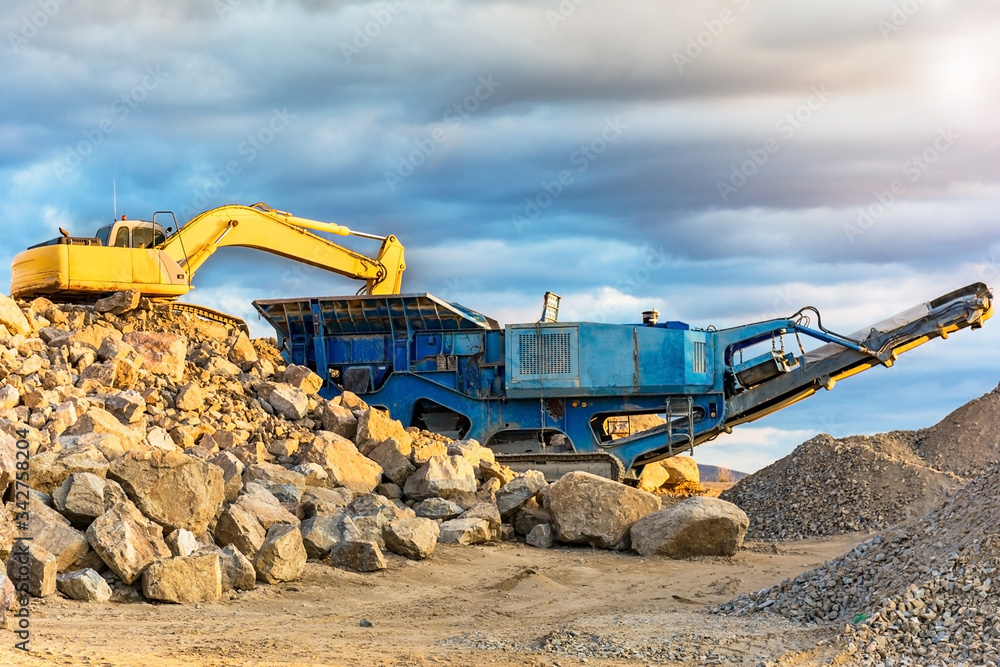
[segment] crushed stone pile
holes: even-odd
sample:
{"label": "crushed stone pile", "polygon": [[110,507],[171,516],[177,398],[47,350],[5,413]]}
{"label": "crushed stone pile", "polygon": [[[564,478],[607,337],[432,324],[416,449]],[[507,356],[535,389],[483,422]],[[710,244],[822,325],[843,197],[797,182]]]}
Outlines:
{"label": "crushed stone pile", "polygon": [[791,540],[861,531],[877,531],[913,517],[918,517],[938,505],[943,497],[961,487],[967,481],[953,473],[931,467],[915,448],[916,434],[911,431],[896,431],[872,436],[853,436],[837,439],[823,433],[798,446],[791,454],[742,480],[735,486],[723,492],[719,497],[739,506],[751,518],[747,538],[757,540]]}
{"label": "crushed stone pile", "polygon": [[723,604],[713,612],[747,614],[767,611],[799,622],[842,623],[840,642],[850,665],[996,665],[1000,659],[1000,570],[1000,466],[994,466],[924,517],[864,543],[842,557],[774,587]]}
{"label": "crushed stone pile", "polygon": [[[497,462],[492,451],[473,440],[454,440],[401,424],[348,391],[329,401],[318,394],[324,381],[307,367],[286,364],[271,340],[251,340],[243,332],[143,298],[135,291],[118,293],[91,306],[56,304],[42,297],[25,304],[0,295],[0,498],[7,501],[0,509],[0,628],[13,608],[24,604],[15,589],[39,597],[57,594],[84,601],[192,603],[236,598],[257,586],[299,580],[309,560],[364,573],[386,570],[396,558],[430,558],[439,543],[466,545],[521,539],[545,549],[557,542],[623,550],[639,539],[648,551],[699,553],[736,552],[746,529],[746,517],[728,503],[664,509],[658,496],[585,473],[571,473],[550,485],[540,471],[517,473]],[[719,538],[709,541],[697,522],[710,522]],[[665,523],[660,510],[677,518]]]}
{"label": "crushed stone pile", "polygon": [[985,470],[1000,461],[1000,385],[992,391],[961,406],[932,427],[917,431],[913,448],[931,467],[967,478],[977,477]]}

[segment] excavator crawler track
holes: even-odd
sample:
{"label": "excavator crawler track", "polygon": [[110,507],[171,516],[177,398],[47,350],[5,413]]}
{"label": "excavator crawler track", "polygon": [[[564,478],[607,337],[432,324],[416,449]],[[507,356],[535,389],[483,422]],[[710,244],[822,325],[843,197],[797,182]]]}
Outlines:
{"label": "excavator crawler track", "polygon": [[218,322],[230,327],[238,329],[249,336],[249,328],[245,321],[239,318],[228,315],[219,311],[195,304],[174,302],[170,304],[172,310],[190,313],[207,320]]}

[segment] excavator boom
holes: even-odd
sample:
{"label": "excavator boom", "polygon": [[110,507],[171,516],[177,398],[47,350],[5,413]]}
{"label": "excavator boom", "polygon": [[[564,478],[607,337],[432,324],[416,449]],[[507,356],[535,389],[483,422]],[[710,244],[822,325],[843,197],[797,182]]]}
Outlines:
{"label": "excavator boom", "polygon": [[232,246],[254,248],[349,277],[366,280],[365,294],[398,294],[403,268],[403,247],[394,236],[383,237],[363,236],[382,240],[383,244],[376,258],[371,258],[314,235],[309,229],[345,236],[354,233],[345,226],[308,220],[272,209],[263,204],[251,206],[227,205],[200,214],[166,240],[161,249],[192,276],[219,247]]}
{"label": "excavator boom", "polygon": [[[399,293],[404,267],[404,249],[395,236],[382,237],[355,232],[344,226],[299,218],[259,203],[253,206],[227,205],[200,214],[168,237],[164,228],[154,222],[118,221],[100,231],[97,238],[61,237],[28,249],[15,257],[12,269],[11,294],[18,299],[45,296],[76,300],[92,300],[111,292],[134,289],[151,298],[173,300],[192,290],[191,278],[219,247],[236,246],[253,248],[365,282],[362,292],[369,294]],[[352,235],[383,241],[378,254],[373,258],[345,248],[307,230],[321,231],[344,236]]]}

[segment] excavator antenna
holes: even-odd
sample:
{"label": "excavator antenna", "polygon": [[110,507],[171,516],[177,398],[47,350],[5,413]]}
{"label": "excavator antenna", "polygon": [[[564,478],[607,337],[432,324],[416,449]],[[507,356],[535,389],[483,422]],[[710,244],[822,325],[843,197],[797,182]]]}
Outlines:
{"label": "excavator antenna", "polygon": [[117,221],[117,204],[116,183],[116,179],[113,179],[113,221]]}

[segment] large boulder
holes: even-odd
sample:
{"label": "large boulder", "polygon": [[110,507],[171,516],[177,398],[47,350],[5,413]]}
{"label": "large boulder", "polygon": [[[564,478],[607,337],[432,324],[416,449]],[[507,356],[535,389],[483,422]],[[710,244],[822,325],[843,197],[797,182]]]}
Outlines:
{"label": "large boulder", "polygon": [[175,400],[175,405],[178,410],[189,411],[195,411],[204,409],[205,405],[205,394],[203,389],[196,383],[191,383],[181,387],[178,391]]}
{"label": "large boulder", "polygon": [[484,463],[488,464],[495,463],[495,457],[494,453],[491,449],[484,447],[475,439],[470,439],[451,442],[447,446],[447,451],[449,455],[464,456],[474,467],[478,467]]}
{"label": "large boulder", "polygon": [[108,397],[105,402],[105,408],[123,424],[126,425],[134,424],[140,421],[147,408],[146,402],[139,392],[132,390],[124,390],[116,393]]}
{"label": "large boulder", "polygon": [[14,300],[9,297],[4,295],[0,295],[0,325],[3,325],[12,334],[31,335],[32,329],[27,318]]}
{"label": "large boulder", "polygon": [[256,586],[256,573],[252,564],[243,553],[232,545],[223,548],[219,555],[222,578],[222,588],[224,592],[232,590],[253,590]]}
{"label": "large boulder", "polygon": [[151,373],[162,375],[174,381],[181,381],[184,373],[188,342],[186,338],[177,334],[167,333],[141,332],[136,331],[124,334],[123,340],[134,348],[143,360],[143,367]]}
{"label": "large boulder", "polygon": [[303,419],[308,412],[308,397],[305,392],[290,385],[277,382],[273,387],[267,400],[273,409],[280,415],[286,419],[292,421]]}
{"label": "large boulder", "polygon": [[382,496],[375,494],[367,494],[356,498],[346,507],[346,512],[353,520],[359,534],[358,539],[373,541],[381,547],[384,547],[383,528],[389,522],[405,518],[412,518],[416,516],[413,510],[405,506],[400,506]]}
{"label": "large boulder", "polygon": [[58,511],[68,518],[73,525],[84,529],[96,518],[104,513],[104,488],[106,483],[105,479],[89,472],[79,472],[69,475],[61,486],[53,491],[52,495],[53,503]]}
{"label": "large boulder", "polygon": [[134,449],[143,441],[146,435],[145,429],[140,426],[125,426],[119,419],[109,412],[101,408],[91,407],[87,412],[80,416],[74,424],[65,430],[65,434],[80,436],[92,434],[110,434],[116,436],[126,450]]}
{"label": "large boulder", "polygon": [[483,544],[491,541],[494,536],[494,532],[488,520],[481,518],[458,518],[441,523],[440,528],[439,541],[443,543],[455,543],[463,545]]}
{"label": "large boulder", "polygon": [[122,339],[122,333],[112,327],[102,324],[92,324],[67,332],[49,341],[49,347],[68,347],[71,353],[71,360],[75,361],[72,355],[76,352],[83,349],[90,349],[96,353],[102,346],[106,338],[110,336],[116,339]]}
{"label": "large boulder", "polygon": [[352,442],[332,432],[319,431],[311,443],[301,450],[300,463],[318,463],[329,475],[327,483],[330,487],[343,486],[356,493],[371,493],[381,480],[382,469],[377,464],[361,454]]}
{"label": "large boulder", "polygon": [[276,524],[269,529],[264,542],[253,561],[258,580],[270,584],[281,582],[294,581],[300,578],[305,566],[307,556],[298,527],[286,524]]}
{"label": "large boulder", "polygon": [[[15,481],[17,474],[17,456],[16,439],[5,432],[0,431],[0,498],[4,497],[7,487]],[[8,385],[0,389],[13,389]],[[19,396],[17,389],[13,392]],[[2,402],[2,397],[0,397],[0,402]]]}
{"label": "large boulder", "polygon": [[623,550],[629,547],[629,531],[633,524],[644,516],[659,509],[662,503],[657,496],[590,473],[575,471],[565,475],[549,487],[546,497],[546,509],[551,513],[553,526],[560,541],[571,544],[587,544],[599,548]]}
{"label": "large boulder", "polygon": [[387,564],[380,548],[374,541],[355,540],[341,543],[334,545],[330,552],[330,564],[359,572],[372,572],[387,569]]}
{"label": "large boulder", "polygon": [[0,561],[4,561],[8,557],[18,535],[18,528],[13,517],[12,510],[16,509],[14,505],[0,505]]}
{"label": "large boulder", "polygon": [[400,446],[394,439],[390,439],[371,450],[367,456],[381,467],[385,478],[401,487],[416,469],[409,459],[407,455],[400,451]]}
{"label": "large boulder", "polygon": [[630,529],[632,548],[643,556],[661,555],[673,558],[683,558],[697,556],[733,556],[741,546],[749,524],[748,516],[734,504],[716,498],[695,496],[687,499],[672,507],[648,514],[636,522]]}
{"label": "large boulder", "polygon": [[91,378],[99,381],[101,385],[116,388],[127,389],[135,385],[139,378],[139,372],[143,364],[143,359],[133,347],[115,336],[106,336],[97,351],[97,356],[104,363],[93,363],[84,370],[80,378]]}
{"label": "large boulder", "polygon": [[243,508],[251,514],[265,530],[276,524],[287,524],[299,527],[300,519],[283,506],[277,497],[261,485],[252,483],[246,485],[244,494],[240,496],[233,505]]}
{"label": "large boulder", "polygon": [[259,357],[248,336],[241,331],[236,335],[228,352],[228,360],[233,363],[247,369],[257,362]]}
{"label": "large boulder", "polygon": [[414,505],[413,509],[418,517],[436,520],[449,520],[455,518],[465,510],[461,506],[451,501],[434,497],[425,499]]}
{"label": "large boulder", "polygon": [[328,489],[324,487],[307,487],[300,500],[300,511],[304,519],[319,515],[335,514],[346,508],[353,498],[352,493],[347,489],[342,487],[333,489]]}
{"label": "large boulder", "polygon": [[408,498],[419,500],[434,497],[449,499],[465,494],[475,493],[477,489],[477,482],[472,464],[462,456],[432,456],[427,463],[422,466],[405,481],[404,493]]}
{"label": "large boulder", "polygon": [[[157,560],[170,557],[170,551],[163,539],[161,526],[145,517],[131,502],[121,497],[114,505],[92,523],[87,530],[87,540],[104,562],[128,585],[136,581],[150,564]],[[108,492],[106,488],[106,504],[109,504]]]}
{"label": "large boulder", "polygon": [[675,456],[644,466],[638,485],[640,489],[652,492],[662,487],[675,486],[684,483],[696,484],[700,482],[700,474],[697,464],[693,458],[685,456]]}
{"label": "large boulder", "polygon": [[243,480],[242,476],[246,467],[241,460],[228,451],[223,451],[215,454],[207,460],[208,462],[218,467],[222,470],[224,486],[224,497],[226,501],[231,502],[237,498],[243,488]]}
{"label": "large boulder", "polygon": [[108,472],[109,477],[119,482],[143,513],[169,530],[184,528],[201,535],[217,514],[224,498],[224,484],[222,472],[218,467],[177,452],[154,450],[150,451],[132,451],[113,462]]}
{"label": "large boulder", "polygon": [[256,555],[263,543],[266,535],[264,528],[251,512],[240,505],[234,504],[224,510],[219,517],[213,534],[218,545],[232,545],[246,556],[251,558]]}
{"label": "large boulder", "polygon": [[304,491],[306,484],[306,479],[304,475],[276,464],[266,463],[259,463],[246,468],[243,474],[243,484],[255,483],[259,484],[273,493],[275,488],[290,484]]}
{"label": "large boulder", "polygon": [[354,413],[349,409],[331,402],[326,404],[323,408],[320,414],[324,430],[333,432],[343,437],[353,441],[356,436],[358,420]]}
{"label": "large boulder", "polygon": [[493,503],[487,502],[480,502],[470,507],[457,518],[462,519],[482,519],[487,521],[490,527],[492,534],[492,539],[499,540],[501,535],[502,518],[497,508]]}
{"label": "large boulder", "polygon": [[31,466],[32,473],[31,477],[32,487],[36,490],[51,494],[63,484],[66,479],[75,473],[87,472],[101,478],[105,477],[109,467],[108,459],[96,448],[87,446],[82,446],[60,451],[48,450],[32,457]]}
{"label": "large boulder", "polygon": [[383,526],[383,536],[386,547],[391,552],[416,560],[427,558],[434,551],[440,534],[440,528],[436,521],[430,519],[413,517],[389,522]]}
{"label": "large boulder", "polygon": [[57,563],[56,557],[41,546],[29,542],[21,541],[16,544],[7,562],[7,574],[11,579],[19,581],[26,581],[28,593],[35,597],[44,597],[56,593]]}
{"label": "large boulder", "polygon": [[504,518],[510,518],[514,516],[521,506],[541,491],[548,485],[543,473],[536,470],[530,470],[503,486],[496,494],[497,507]]}
{"label": "large boulder", "polygon": [[56,556],[58,572],[69,570],[73,564],[85,558],[90,550],[88,539],[83,533],[71,527],[70,522],[54,510],[32,498],[29,504],[29,517],[28,534],[32,536],[33,542]]}
{"label": "large boulder", "polygon": [[282,375],[282,381],[287,384],[309,395],[317,394],[322,387],[323,383],[322,378],[307,367],[302,365],[290,364],[286,368]]}
{"label": "large boulder", "polygon": [[143,594],[149,599],[175,603],[192,603],[206,601],[218,601],[222,594],[222,581],[219,554],[214,552],[169,558],[156,561],[149,566],[142,575]]}
{"label": "large boulder", "polygon": [[374,408],[369,408],[360,413],[358,420],[355,442],[362,454],[366,454],[382,443],[392,438],[398,442],[403,451],[407,451],[412,445],[412,437],[404,428],[400,422],[392,419],[386,413]]}
{"label": "large boulder", "polygon": [[546,524],[551,524],[551,517],[550,513],[539,505],[536,500],[532,499],[527,502],[518,510],[513,523],[516,534],[527,536],[537,525]]}
{"label": "large boulder", "polygon": [[18,605],[18,596],[13,583],[0,568],[0,629],[11,627],[9,615],[13,608]]}
{"label": "large boulder", "polygon": [[554,533],[550,524],[546,523],[535,525],[526,536],[526,543],[530,546],[546,549],[551,548],[554,544]]}
{"label": "large boulder", "polygon": [[316,559],[323,559],[328,555],[331,548],[336,544],[358,538],[359,534],[352,518],[344,513],[336,514],[317,515],[304,521],[301,527],[301,532],[304,546],[309,557]]}
{"label": "large boulder", "polygon": [[413,442],[412,449],[410,456],[411,460],[415,466],[419,467],[428,463],[433,456],[448,456],[448,450],[447,445],[443,441],[425,437],[421,437]]}
{"label": "large boulder", "polygon": [[200,546],[193,533],[185,529],[176,529],[166,536],[165,541],[172,554],[176,557],[185,557],[190,555],[199,550]]}
{"label": "large boulder", "polygon": [[59,575],[56,582],[58,591],[65,596],[70,599],[88,602],[102,602],[107,601],[111,598],[112,590],[103,577],[90,567]]}
{"label": "large boulder", "polygon": [[125,290],[113,294],[107,297],[97,300],[94,305],[95,312],[100,313],[111,313],[115,315],[121,315],[138,307],[141,296],[141,293],[137,290]]}

